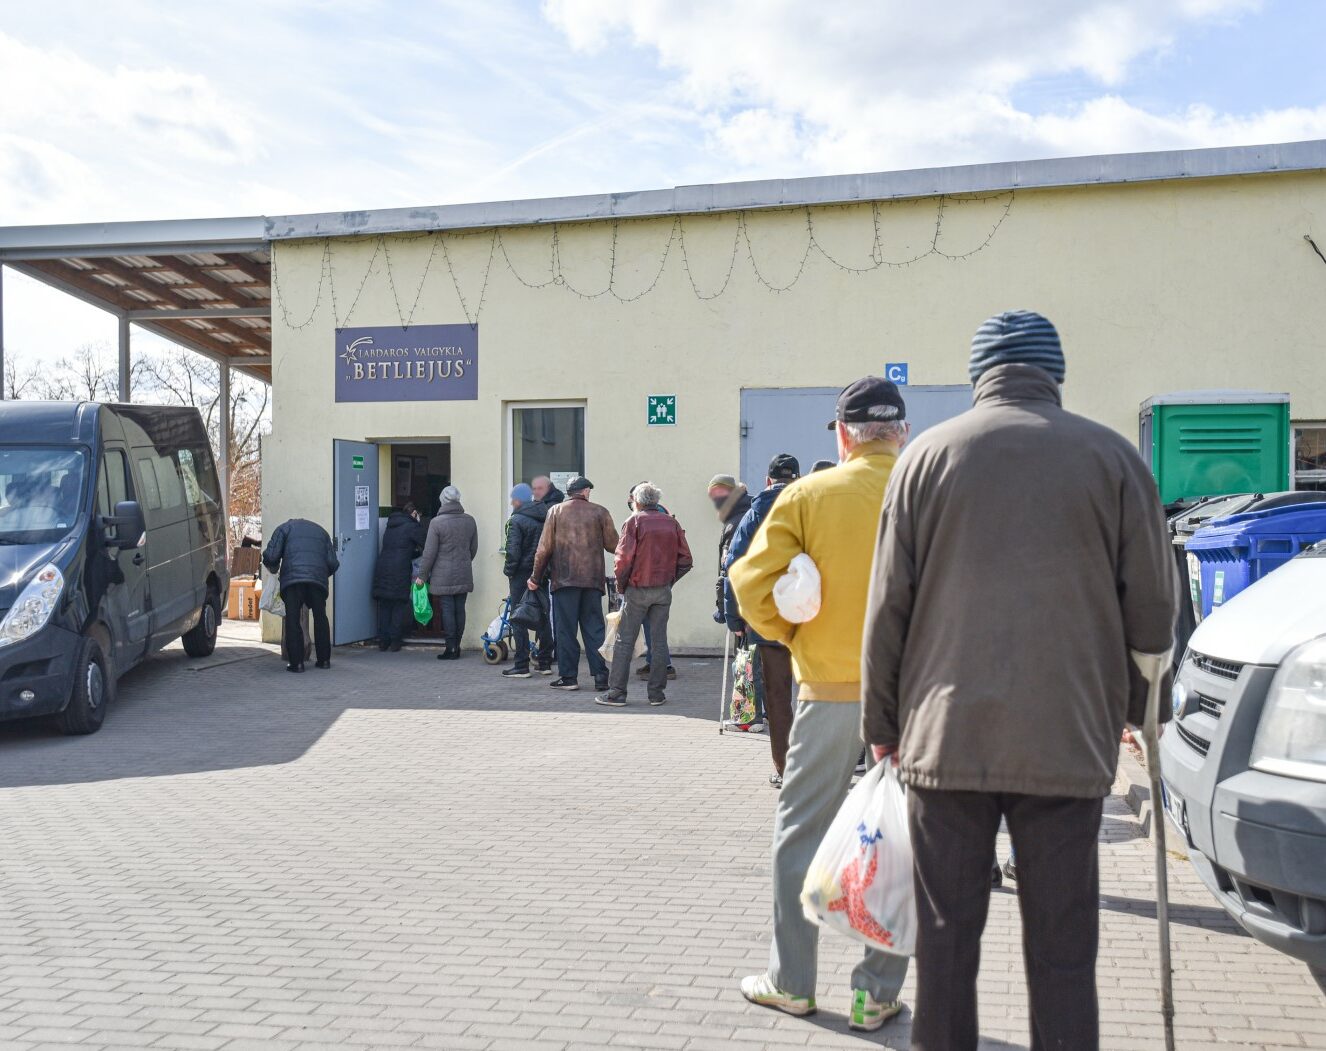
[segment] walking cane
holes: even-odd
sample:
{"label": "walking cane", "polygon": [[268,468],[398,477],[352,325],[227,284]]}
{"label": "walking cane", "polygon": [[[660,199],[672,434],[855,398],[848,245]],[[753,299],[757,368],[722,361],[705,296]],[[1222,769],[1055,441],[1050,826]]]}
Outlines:
{"label": "walking cane", "polygon": [[1162,793],[1158,745],[1160,692],[1165,672],[1171,665],[1172,649],[1158,655],[1130,651],[1133,660],[1148,683],[1148,697],[1143,728],[1143,733],[1150,784],[1153,832],[1157,878],[1157,911],[1161,972],[1161,1003],[1166,1051],[1174,1051],[1174,1014],[1172,968],[1170,952],[1166,839],[1165,817],[1161,803]]}
{"label": "walking cane", "polygon": [[725,639],[722,678],[721,683],[718,729],[721,736],[724,731],[723,726],[727,695],[727,679],[730,667],[730,658],[731,632],[725,630]]}

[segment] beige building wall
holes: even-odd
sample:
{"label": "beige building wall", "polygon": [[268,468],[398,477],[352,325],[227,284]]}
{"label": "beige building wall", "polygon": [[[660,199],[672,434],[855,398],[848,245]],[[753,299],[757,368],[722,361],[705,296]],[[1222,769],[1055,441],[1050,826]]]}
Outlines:
{"label": "beige building wall", "polygon": [[[621,520],[628,486],[646,476],[661,484],[665,503],[687,529],[698,567],[678,588],[670,633],[680,646],[722,646],[722,633],[711,621],[718,526],[703,489],[711,474],[738,471],[740,389],[842,385],[891,361],[910,362],[912,384],[963,383],[971,333],[986,316],[1019,306],[1040,310],[1059,327],[1067,358],[1066,404],[1136,440],[1138,404],[1153,393],[1220,386],[1290,392],[1295,420],[1326,420],[1326,268],[1302,239],[1326,220],[1326,174],[1319,172],[1017,192],[946,201],[938,217],[936,199],[879,204],[761,212],[720,215],[625,221],[605,222],[481,232],[335,239],[326,259],[323,240],[274,243],[273,431],[264,448],[264,517],[269,529],[291,515],[308,516],[330,526],[332,439],[450,439],[453,481],[482,530],[468,642],[473,645],[506,590],[498,550],[507,508],[506,403],[544,400],[585,402],[587,475],[598,485],[596,497]],[[333,396],[335,327],[471,321],[479,313],[479,399],[468,402],[337,404]],[[678,395],[678,426],[647,428],[644,399],[653,392]],[[872,268],[872,253],[892,263],[918,257],[911,265]],[[555,254],[565,281],[549,283]]]}

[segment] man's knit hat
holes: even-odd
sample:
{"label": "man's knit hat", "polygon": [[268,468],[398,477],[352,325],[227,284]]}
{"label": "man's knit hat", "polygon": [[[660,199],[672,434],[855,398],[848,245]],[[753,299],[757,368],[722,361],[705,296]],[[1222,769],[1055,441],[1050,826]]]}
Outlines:
{"label": "man's knit hat", "polygon": [[735,489],[738,483],[733,475],[727,474],[717,474],[708,483],[707,489],[712,489],[716,487],[724,487],[730,489]]}
{"label": "man's knit hat", "polygon": [[528,484],[522,482],[515,485],[510,492],[510,498],[518,500],[523,504],[531,502],[533,498],[532,489]]}
{"label": "man's knit hat", "polygon": [[1001,364],[1023,364],[1038,367],[1049,373],[1057,382],[1063,383],[1065,375],[1065,361],[1058,333],[1052,323],[1042,315],[1031,311],[1015,310],[994,316],[982,323],[972,338],[969,372],[973,384],[989,369]]}

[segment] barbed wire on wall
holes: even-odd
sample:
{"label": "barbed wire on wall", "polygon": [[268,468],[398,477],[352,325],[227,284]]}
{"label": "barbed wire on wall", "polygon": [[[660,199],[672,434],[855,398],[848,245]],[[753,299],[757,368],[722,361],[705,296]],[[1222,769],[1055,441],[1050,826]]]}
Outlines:
{"label": "barbed wire on wall", "polygon": [[[900,202],[870,203],[873,232],[868,265],[854,266],[835,257],[817,236],[812,206],[802,206],[807,241],[789,281],[778,285],[761,269],[751,235],[747,210],[735,212],[732,246],[725,275],[714,291],[704,292],[697,282],[685,236],[685,221],[680,215],[674,217],[652,278],[639,292],[624,295],[617,286],[619,234],[623,224],[657,222],[654,218],[612,220],[607,283],[597,292],[578,288],[568,279],[562,261],[562,225],[552,223],[547,280],[530,280],[521,274],[511,257],[501,228],[469,232],[436,231],[396,235],[375,234],[373,249],[347,309],[342,313],[337,295],[333,238],[324,238],[317,285],[308,315],[298,321],[289,308],[275,252],[272,261],[273,293],[283,322],[288,329],[301,330],[314,323],[326,298],[330,303],[335,327],[347,326],[381,257],[399,323],[403,329],[413,324],[428,279],[440,254],[467,323],[476,327],[485,302],[495,260],[499,255],[508,272],[525,288],[538,290],[557,285],[583,300],[592,301],[608,296],[624,304],[636,302],[655,290],[663,277],[675,245],[680,249],[683,270],[693,294],[699,301],[711,301],[723,295],[731,285],[742,243],[755,280],[769,292],[780,295],[798,285],[814,253],[842,272],[858,277],[883,269],[907,268],[932,255],[951,261],[966,260],[988,247],[1010,213],[1016,192],[955,197],[946,195],[937,196],[934,222],[927,248],[905,259],[886,259],[884,212]],[[987,234],[975,247],[963,252],[946,252],[942,247],[946,209],[996,200],[1004,202]],[[403,308],[389,244],[415,241],[425,237],[432,242],[407,312]],[[479,290],[472,312],[447,244],[487,236],[489,244]],[[857,204],[820,206],[819,211],[858,209]]]}

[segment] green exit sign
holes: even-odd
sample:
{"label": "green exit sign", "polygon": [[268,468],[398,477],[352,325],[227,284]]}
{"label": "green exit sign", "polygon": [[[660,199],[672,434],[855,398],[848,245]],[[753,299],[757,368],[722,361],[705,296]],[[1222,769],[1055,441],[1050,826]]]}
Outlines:
{"label": "green exit sign", "polygon": [[677,400],[676,395],[649,395],[648,400],[648,415],[647,422],[649,426],[669,426],[676,425],[677,419]]}
{"label": "green exit sign", "polygon": [[357,470],[362,470],[364,467],[364,457],[361,455],[352,455],[352,469]]}

